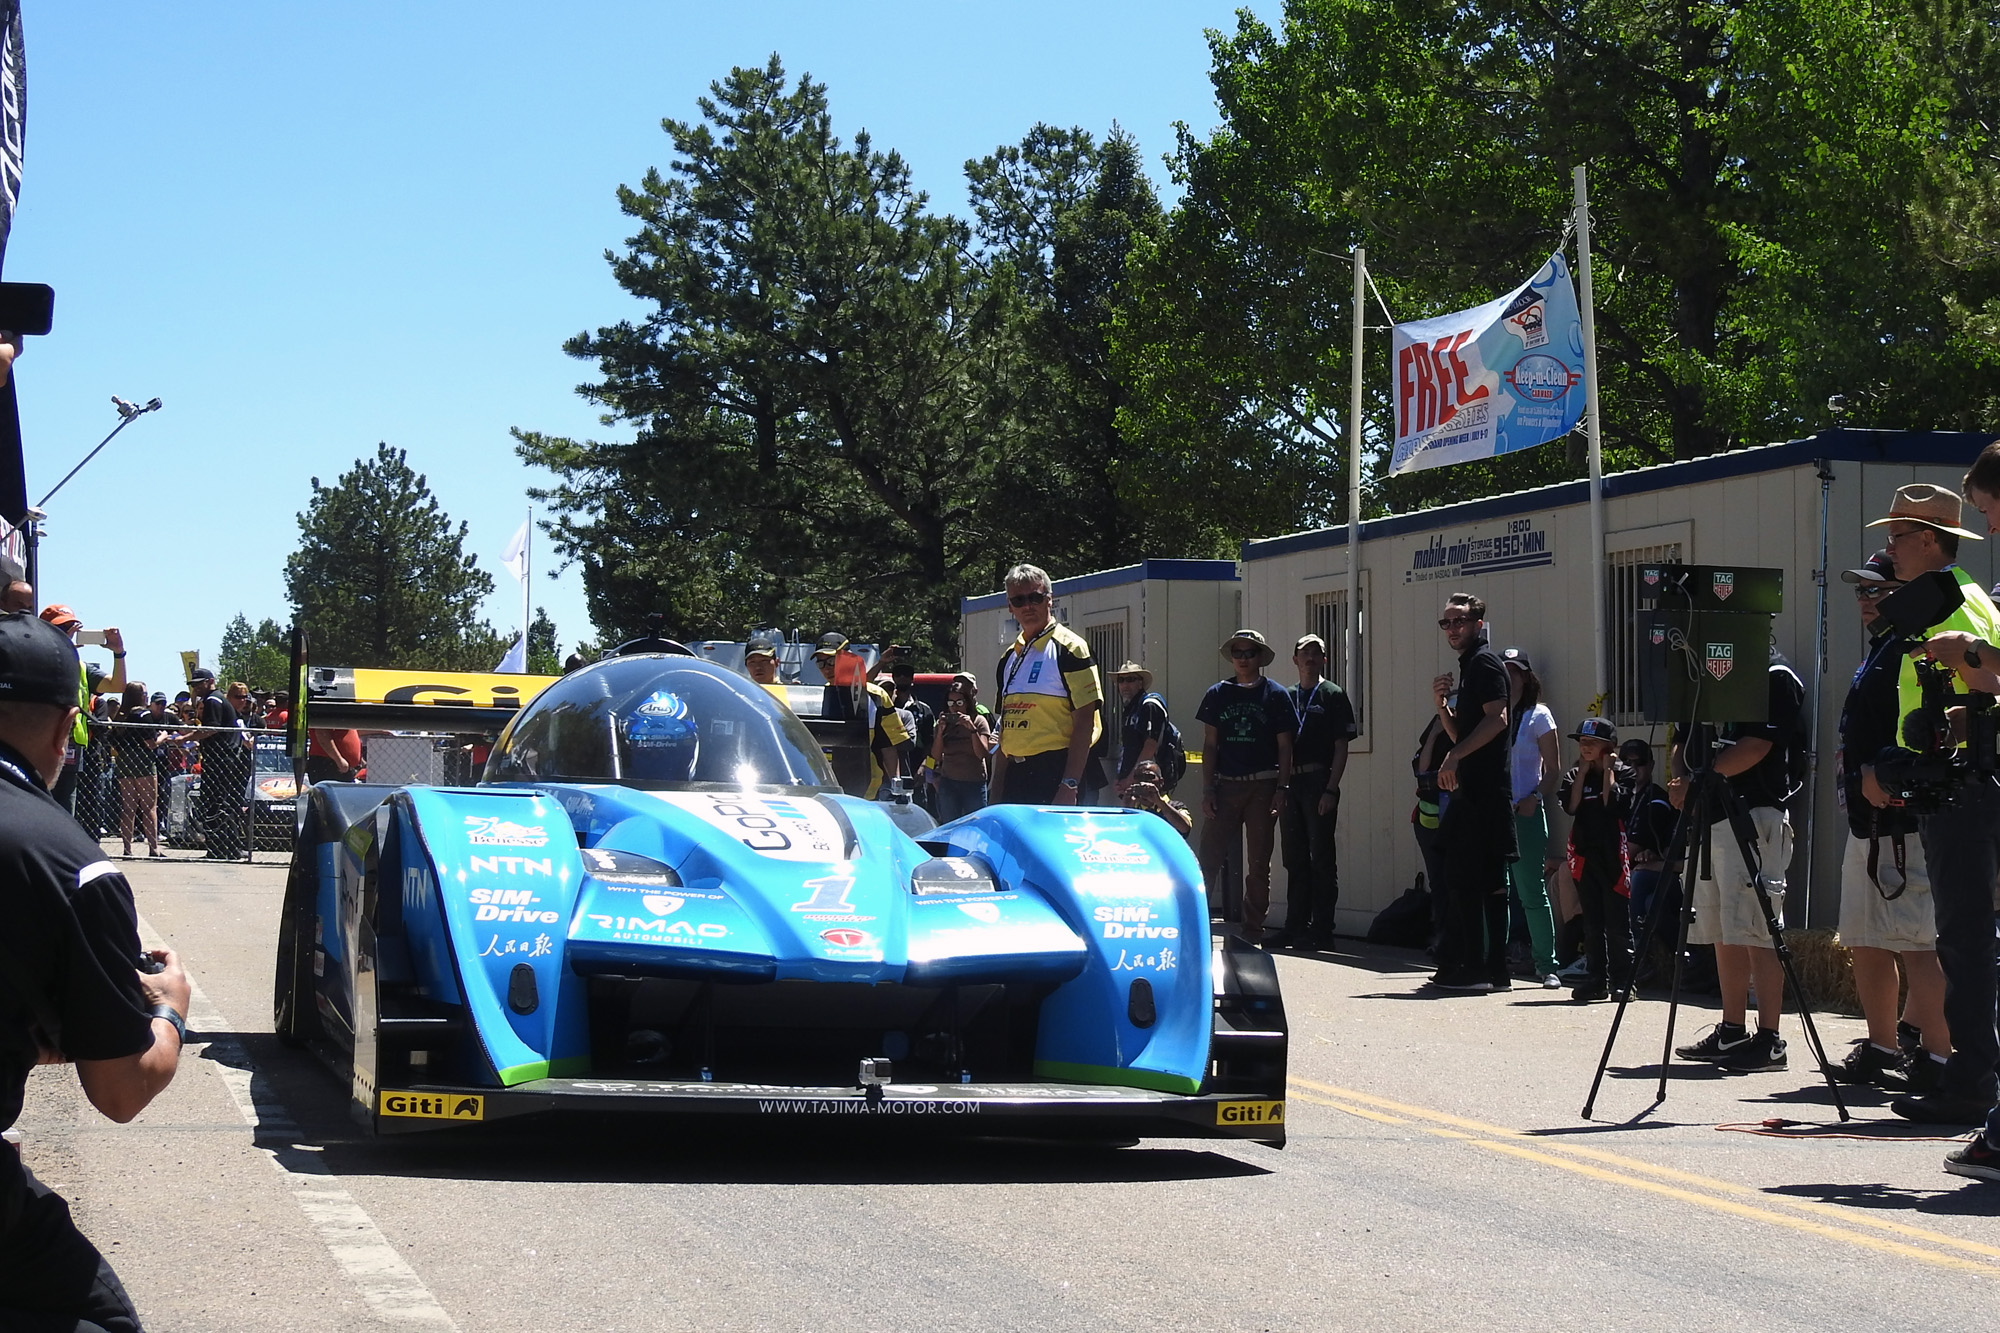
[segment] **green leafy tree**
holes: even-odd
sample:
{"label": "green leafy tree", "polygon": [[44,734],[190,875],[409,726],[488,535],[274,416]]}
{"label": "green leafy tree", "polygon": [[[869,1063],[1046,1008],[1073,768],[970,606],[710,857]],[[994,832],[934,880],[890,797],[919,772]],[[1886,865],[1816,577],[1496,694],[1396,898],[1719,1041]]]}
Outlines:
{"label": "green leafy tree", "polygon": [[736,68],[701,101],[702,122],[664,121],[675,159],[618,197],[639,230],[610,261],[618,284],[649,307],[647,315],[570,339],[566,351],[596,363],[603,378],[580,391],[636,433],[630,442],[577,441],[517,430],[519,456],[556,473],[557,485],[535,495],[553,506],[556,547],[580,563],[595,622],[610,636],[634,631],[656,610],[683,636],[735,636],[748,624],[807,625],[914,643],[946,659],[956,638],[956,598],[969,568],[989,558],[982,516],[991,476],[989,427],[981,387],[1000,373],[1002,340],[987,336],[1002,320],[1010,293],[984,283],[964,223],[931,213],[899,155],[877,151],[863,132],[848,147],[833,135],[825,87],[803,78],[792,84],[775,55],[763,69]]}
{"label": "green leafy tree", "polygon": [[231,621],[222,634],[215,668],[223,681],[243,681],[254,689],[289,689],[290,639],[288,630],[269,618],[262,619],[254,628],[240,612]]}
{"label": "green leafy tree", "polygon": [[1011,542],[985,580],[992,587],[1014,553],[1027,555],[1049,568],[1095,569],[1118,565],[1157,548],[1164,535],[1149,530],[1147,510],[1120,492],[1120,468],[1128,450],[1117,416],[1126,392],[1110,361],[1111,321],[1123,298],[1128,255],[1139,240],[1159,235],[1164,215],[1141,166],[1137,142],[1115,126],[1101,144],[1084,130],[1038,125],[1018,144],[966,164],[976,234],[997,282],[1011,285],[1015,294],[1009,372],[989,386],[989,404],[1007,441],[996,462],[995,493],[1005,501],[989,525]]}
{"label": "green leafy tree", "polygon": [[425,477],[408,467],[405,451],[381,444],[374,459],[360,460],[331,487],[312,479],[312,500],[299,516],[300,546],[286,561],[286,586],[297,622],[305,626],[314,660],[373,667],[490,670],[507,646],[476,613],[494,586],[491,578],[463,548],[468,528],[462,522],[455,528],[430,491]]}
{"label": "green leafy tree", "polygon": [[[1279,29],[1244,14],[1233,35],[1211,35],[1221,127],[1204,140],[1183,132],[1173,171],[1185,190],[1161,241],[1140,246],[1115,346],[1127,382],[1132,481],[1164,499],[1188,495],[1186,530],[1196,545],[1344,517],[1350,251],[1361,243],[1394,315],[1405,320],[1472,305],[1519,283],[1561,240],[1573,163],[1590,165],[1605,433],[1610,466],[1695,456],[1820,427],[1831,392],[1865,403],[1870,425],[1962,425],[1973,406],[1964,387],[1987,353],[1949,318],[1958,277],[1921,251],[1906,209],[1939,155],[1962,152],[1928,63],[1903,36],[1908,9],[1897,0],[1793,0],[1666,7],[1606,0],[1290,0]],[[1578,474],[1580,444],[1383,480],[1386,366],[1369,364],[1373,507],[1405,508]]]}
{"label": "green leafy tree", "polygon": [[538,606],[528,631],[527,652],[527,667],[530,674],[555,675],[561,673],[561,660],[557,627],[544,608]]}

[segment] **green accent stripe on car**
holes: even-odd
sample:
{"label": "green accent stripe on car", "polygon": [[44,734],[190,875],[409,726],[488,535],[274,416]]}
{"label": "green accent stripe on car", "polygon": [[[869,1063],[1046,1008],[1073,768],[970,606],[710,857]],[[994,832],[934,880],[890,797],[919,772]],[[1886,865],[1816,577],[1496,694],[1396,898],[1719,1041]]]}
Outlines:
{"label": "green accent stripe on car", "polygon": [[534,1080],[550,1077],[550,1064],[546,1061],[536,1061],[497,1070],[503,1088]]}
{"label": "green accent stripe on car", "polygon": [[1071,1082],[1105,1084],[1192,1095],[1200,1091],[1200,1082],[1179,1075],[1138,1068],[1109,1067],[1087,1064],[1038,1060],[1034,1066],[1037,1076]]}

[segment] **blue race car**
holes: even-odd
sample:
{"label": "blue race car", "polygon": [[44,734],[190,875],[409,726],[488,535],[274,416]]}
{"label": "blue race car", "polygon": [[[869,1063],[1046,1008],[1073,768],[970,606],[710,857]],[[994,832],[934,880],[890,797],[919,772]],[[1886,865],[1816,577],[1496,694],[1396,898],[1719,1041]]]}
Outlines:
{"label": "blue race car", "polygon": [[274,1018],[281,1038],[320,1050],[350,1082],[354,1114],[382,1134],[561,1111],[736,1115],[787,1121],[813,1115],[912,1117],[973,1132],[1237,1137],[1282,1146],[1287,1033],[1275,972],[1266,954],[1211,935],[1201,877],[1185,841],[1155,815],[1118,809],[993,807],[913,838],[881,804],[840,795],[818,743],[794,714],[746,677],[689,655],[645,650],[607,659],[559,679],[511,717],[475,786],[459,788],[328,783],[311,788],[287,888],[278,944]]}

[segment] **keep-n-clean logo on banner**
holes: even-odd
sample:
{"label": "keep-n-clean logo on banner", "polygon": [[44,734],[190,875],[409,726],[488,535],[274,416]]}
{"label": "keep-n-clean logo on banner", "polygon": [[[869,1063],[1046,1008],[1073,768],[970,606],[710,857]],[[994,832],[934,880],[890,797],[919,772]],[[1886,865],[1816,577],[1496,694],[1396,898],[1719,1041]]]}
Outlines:
{"label": "keep-n-clean logo on banner", "polygon": [[1729,643],[1711,643],[1706,646],[1707,668],[1712,677],[1720,681],[1729,675],[1734,665],[1734,645]]}
{"label": "keep-n-clean logo on banner", "polygon": [[1406,584],[1445,579],[1452,580],[1487,573],[1552,565],[1555,561],[1547,529],[1533,518],[1508,520],[1504,531],[1486,530],[1458,537],[1434,535],[1413,553],[1405,577]]}
{"label": "keep-n-clean logo on banner", "polygon": [[1720,600],[1727,600],[1733,593],[1735,589],[1735,573],[1731,571],[1716,571],[1712,577],[1712,593]]}

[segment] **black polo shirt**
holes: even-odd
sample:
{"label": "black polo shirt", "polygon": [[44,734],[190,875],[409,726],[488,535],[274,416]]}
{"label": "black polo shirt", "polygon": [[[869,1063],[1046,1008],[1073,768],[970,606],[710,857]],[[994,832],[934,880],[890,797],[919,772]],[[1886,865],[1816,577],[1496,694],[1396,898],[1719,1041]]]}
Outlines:
{"label": "black polo shirt", "polygon": [[1727,781],[1750,808],[1783,806],[1795,789],[1792,773],[1792,749],[1805,741],[1802,720],[1805,693],[1802,680],[1788,663],[1774,656],[1767,669],[1768,692],[1767,719],[1762,723],[1733,723],[1720,729],[1720,739],[1728,741],[1757,738],[1771,741],[1771,748],[1759,762],[1743,773],[1728,776]]}
{"label": "black polo shirt", "polygon": [[1294,743],[1294,764],[1328,764],[1332,760],[1337,742],[1354,740],[1358,730],[1352,706],[1344,690],[1330,680],[1321,679],[1309,692],[1302,685],[1293,689],[1294,702],[1300,716],[1300,727]]}
{"label": "black polo shirt", "polygon": [[[1505,704],[1509,693],[1504,662],[1485,637],[1475,637],[1460,655],[1460,680],[1452,711],[1453,727],[1461,743],[1484,720],[1487,705],[1495,701]],[[1478,749],[1462,755],[1457,767],[1458,786],[1453,800],[1481,800],[1497,794],[1511,804],[1511,782],[1507,766],[1509,733],[1504,729]]]}
{"label": "black polo shirt", "polygon": [[132,893],[123,876],[69,814],[42,788],[24,757],[0,741],[0,967],[0,1127],[12,1125],[22,1108],[26,1079],[38,1056],[38,1033],[71,1059],[116,1059],[147,1051],[155,1037],[135,965],[140,949]]}
{"label": "black polo shirt", "polygon": [[1914,832],[1916,821],[1894,810],[1877,811],[1861,793],[1861,768],[1873,764],[1884,748],[1901,745],[1898,683],[1901,660],[1911,641],[1882,622],[1887,632],[1871,641],[1867,655],[1854,675],[1840,715],[1841,778],[1850,829],[1858,836],[1873,836],[1886,816],[1898,826],[1890,831]]}

